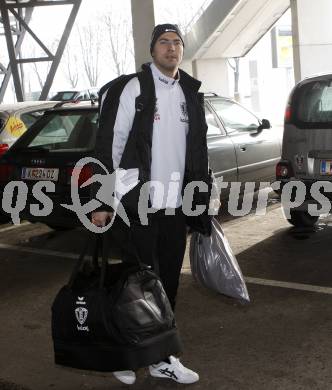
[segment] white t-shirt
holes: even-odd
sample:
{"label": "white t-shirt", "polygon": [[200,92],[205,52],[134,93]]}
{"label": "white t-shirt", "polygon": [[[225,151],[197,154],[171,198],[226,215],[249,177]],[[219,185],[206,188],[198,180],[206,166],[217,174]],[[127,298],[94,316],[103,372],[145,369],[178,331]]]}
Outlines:
{"label": "white t-shirt", "polygon": [[[152,149],[151,178],[150,199],[153,207],[157,209],[180,207],[182,203],[181,192],[183,181],[185,165],[186,145],[186,136],[189,129],[187,109],[184,95],[178,79],[169,78],[159,71],[159,70],[152,62],[151,67],[156,93],[156,104],[153,128]],[[115,122],[112,155],[114,169],[119,167],[121,159],[133,122],[135,114],[135,98],[140,95],[140,86],[137,76],[129,81],[123,90],[120,97],[119,106]]]}

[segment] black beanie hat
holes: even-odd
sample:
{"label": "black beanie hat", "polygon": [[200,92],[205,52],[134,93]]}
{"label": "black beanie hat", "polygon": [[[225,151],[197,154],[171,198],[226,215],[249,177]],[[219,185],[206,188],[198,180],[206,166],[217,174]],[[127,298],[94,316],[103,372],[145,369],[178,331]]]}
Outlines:
{"label": "black beanie hat", "polygon": [[183,38],[181,32],[179,28],[176,24],[160,24],[156,26],[155,27],[152,33],[151,40],[150,49],[150,53],[152,53],[153,49],[154,46],[158,38],[163,34],[167,32],[173,32],[177,34],[181,40],[184,47],[184,43]]}

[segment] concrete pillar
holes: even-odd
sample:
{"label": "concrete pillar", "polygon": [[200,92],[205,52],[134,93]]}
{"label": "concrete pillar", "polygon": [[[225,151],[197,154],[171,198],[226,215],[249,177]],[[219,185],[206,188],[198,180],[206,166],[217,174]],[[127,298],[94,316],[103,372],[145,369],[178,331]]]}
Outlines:
{"label": "concrete pillar", "polygon": [[230,82],[229,71],[228,67],[227,60],[223,58],[216,59],[209,59],[193,60],[193,76],[201,81],[202,81],[201,92],[214,92],[223,96],[229,97],[233,97],[233,91],[230,90]]}
{"label": "concrete pillar", "polygon": [[133,37],[134,41],[135,61],[136,70],[140,70],[142,64],[148,61],[152,61],[149,48],[150,46],[151,34],[155,25],[154,8],[154,0],[131,0],[132,17]]}
{"label": "concrete pillar", "polygon": [[294,66],[295,80],[297,82],[306,77],[314,74],[326,72],[332,72],[332,30],[331,26],[332,14],[332,0],[320,0],[315,2],[311,0],[291,0],[293,39]]}

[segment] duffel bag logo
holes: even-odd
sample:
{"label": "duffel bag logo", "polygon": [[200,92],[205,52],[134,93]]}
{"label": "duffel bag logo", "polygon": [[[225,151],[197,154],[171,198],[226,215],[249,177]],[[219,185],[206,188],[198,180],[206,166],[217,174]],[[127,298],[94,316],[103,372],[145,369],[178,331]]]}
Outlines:
{"label": "duffel bag logo", "polygon": [[75,314],[78,322],[82,325],[84,324],[86,320],[88,315],[88,311],[87,309],[82,307],[79,307],[75,309]]}

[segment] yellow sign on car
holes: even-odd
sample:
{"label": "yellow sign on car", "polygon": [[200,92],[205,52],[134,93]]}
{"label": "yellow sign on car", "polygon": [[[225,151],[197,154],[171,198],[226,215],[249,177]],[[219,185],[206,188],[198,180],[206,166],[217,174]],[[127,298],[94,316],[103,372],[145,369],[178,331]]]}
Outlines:
{"label": "yellow sign on car", "polygon": [[23,121],[18,118],[14,116],[10,116],[8,120],[5,127],[5,130],[14,137],[20,137],[27,129]]}

